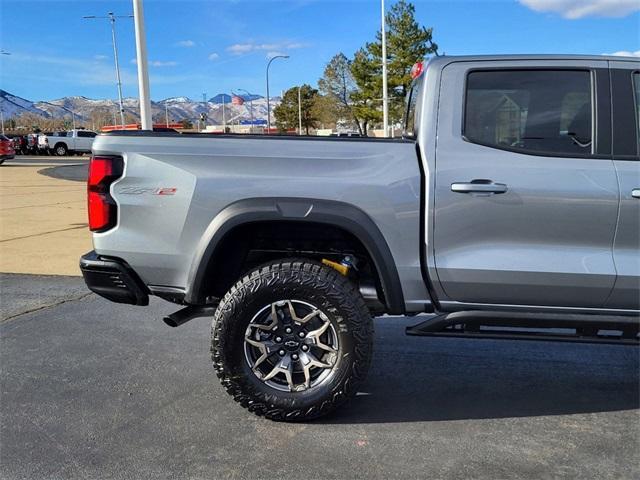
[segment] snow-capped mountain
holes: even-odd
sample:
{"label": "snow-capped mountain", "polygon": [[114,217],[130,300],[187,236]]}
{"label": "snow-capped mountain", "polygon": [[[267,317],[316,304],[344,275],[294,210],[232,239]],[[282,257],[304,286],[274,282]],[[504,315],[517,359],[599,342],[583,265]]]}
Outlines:
{"label": "snow-capped mountain", "polygon": [[33,102],[11,94],[10,93],[0,89],[0,107],[6,119],[28,112],[47,116],[35,106]]}
{"label": "snow-capped mountain", "polygon": [[[169,117],[169,122],[179,122],[186,119],[194,123],[199,119],[201,113],[207,113],[207,124],[222,124],[223,120],[229,124],[253,119],[266,121],[267,117],[266,99],[258,95],[241,95],[245,101],[243,105],[235,105],[231,103],[232,96],[226,93],[220,93],[205,102],[199,102],[186,97],[173,97],[152,103],[152,113],[155,122],[162,123]],[[112,119],[117,123],[119,119],[118,114],[118,101],[113,99],[92,99],[80,96],[67,97],[46,102],[42,101],[32,102],[0,89],[0,105],[5,119],[18,116],[27,112],[36,114],[48,118],[63,118],[73,112],[77,121],[91,122],[101,117]],[[138,119],[139,115],[138,98],[124,98],[123,103],[126,117]],[[280,103],[280,97],[272,97],[270,101],[273,121],[273,108]]]}

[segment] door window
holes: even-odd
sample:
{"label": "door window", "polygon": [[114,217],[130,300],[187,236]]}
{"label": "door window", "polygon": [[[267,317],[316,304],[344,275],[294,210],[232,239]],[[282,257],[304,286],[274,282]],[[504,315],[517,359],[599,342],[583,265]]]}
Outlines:
{"label": "door window", "polygon": [[463,134],[466,140],[490,147],[539,154],[567,156],[583,156],[592,154],[593,116],[590,71],[564,70],[493,70],[489,71],[473,71],[468,74],[466,88]]}
{"label": "door window", "polygon": [[637,131],[638,151],[640,154],[640,72],[636,72],[633,74],[634,92],[635,103],[636,115],[636,127]]}

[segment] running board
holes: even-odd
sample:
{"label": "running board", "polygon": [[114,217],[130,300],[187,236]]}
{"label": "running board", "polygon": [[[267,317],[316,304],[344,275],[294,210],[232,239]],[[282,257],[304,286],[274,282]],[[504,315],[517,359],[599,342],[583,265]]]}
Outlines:
{"label": "running board", "polygon": [[217,302],[216,304],[197,306],[188,306],[178,311],[164,317],[163,320],[168,326],[175,328],[195,318],[201,317],[214,316],[217,306]]}
{"label": "running board", "polygon": [[531,340],[628,345],[640,345],[639,331],[640,327],[640,318],[634,317],[542,313],[525,313],[478,311],[463,311],[443,314],[430,318],[419,324],[406,328],[406,334],[414,336],[452,337],[521,340]]}

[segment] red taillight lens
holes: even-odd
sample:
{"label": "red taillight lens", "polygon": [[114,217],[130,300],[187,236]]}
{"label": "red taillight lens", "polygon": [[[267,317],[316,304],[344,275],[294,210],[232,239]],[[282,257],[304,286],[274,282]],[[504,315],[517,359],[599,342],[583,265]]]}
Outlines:
{"label": "red taillight lens", "polygon": [[92,232],[102,232],[114,227],[117,222],[117,205],[109,193],[109,186],[122,175],[123,169],[123,162],[121,157],[94,156],[90,159],[88,178],[88,207],[89,227]]}
{"label": "red taillight lens", "polygon": [[415,79],[423,73],[424,69],[424,63],[420,61],[417,61],[412,67],[410,73],[412,80]]}

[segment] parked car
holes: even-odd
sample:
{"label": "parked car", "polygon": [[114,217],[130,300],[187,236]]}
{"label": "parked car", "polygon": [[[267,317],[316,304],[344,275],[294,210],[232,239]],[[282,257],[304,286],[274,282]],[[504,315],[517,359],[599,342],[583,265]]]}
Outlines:
{"label": "parked car", "polygon": [[48,137],[54,134],[54,132],[39,132],[37,139],[37,147],[39,155],[51,155],[52,153],[48,145]]}
{"label": "parked car", "polygon": [[38,139],[39,133],[31,133],[26,135],[26,139],[25,154],[31,155],[35,155],[39,154],[38,143]]}
{"label": "parked car", "polygon": [[22,135],[16,135],[12,137],[12,141],[15,152],[17,155],[21,155],[26,153],[26,147],[27,143],[26,136]]}
{"label": "parked car", "polygon": [[49,144],[50,139],[61,137],[66,138],[68,131],[55,131],[53,132],[44,132],[39,134],[38,139],[38,147],[39,153],[49,155],[55,154],[52,147]]}
{"label": "parked car", "polygon": [[97,134],[92,131],[80,129],[75,129],[67,132],[55,132],[50,135],[44,135],[39,139],[39,143],[42,149],[50,150],[56,155],[61,156],[77,154],[90,153],[92,147],[93,141]]}
{"label": "parked car", "polygon": [[4,135],[0,135],[0,165],[4,164],[4,160],[13,159],[15,155],[15,151],[12,140]]}
{"label": "parked car", "polygon": [[330,136],[333,137],[362,137],[362,135],[358,132],[339,132],[337,133],[331,133]]}
{"label": "parked car", "polygon": [[372,358],[373,316],[436,313],[406,331],[411,335],[596,342],[638,345],[640,320],[640,161],[637,116],[640,111],[640,60],[592,56],[520,56],[440,57],[433,58],[410,86],[402,139],[201,135],[134,131],[100,135],[94,143],[88,182],[88,207],[94,250],[81,258],[81,268],[89,289],[115,302],[146,306],[152,294],[183,306],[164,320],[173,327],[199,316],[213,316],[211,348],[214,368],[225,389],[247,410],[277,420],[304,420],[326,414],[354,395],[363,383]]}

